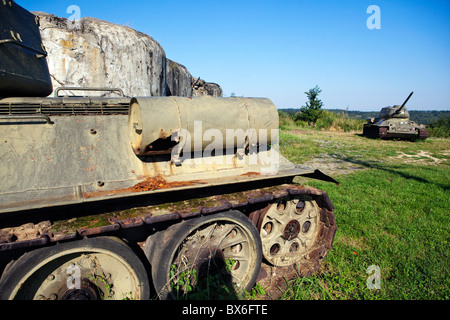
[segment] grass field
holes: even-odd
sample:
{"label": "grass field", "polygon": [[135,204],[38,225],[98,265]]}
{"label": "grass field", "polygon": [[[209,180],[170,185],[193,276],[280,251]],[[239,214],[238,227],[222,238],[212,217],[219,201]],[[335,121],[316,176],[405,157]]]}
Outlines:
{"label": "grass field", "polygon": [[[336,222],[338,227],[333,248],[325,259],[319,272],[310,277],[291,280],[289,289],[283,293],[282,299],[450,299],[450,249],[449,245],[450,223],[450,140],[433,138],[422,141],[388,141],[367,139],[358,132],[327,132],[295,127],[287,125],[280,132],[280,146],[282,154],[294,163],[320,169],[339,181],[340,185],[303,178],[299,182],[327,191],[335,207]],[[380,281],[377,287],[375,270],[379,270]]]}

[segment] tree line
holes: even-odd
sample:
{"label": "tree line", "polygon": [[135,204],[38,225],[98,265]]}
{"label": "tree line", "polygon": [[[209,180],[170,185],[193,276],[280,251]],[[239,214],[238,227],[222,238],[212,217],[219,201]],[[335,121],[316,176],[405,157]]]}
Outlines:
{"label": "tree line", "polygon": [[[351,111],[339,109],[323,109],[324,104],[318,97],[322,90],[316,85],[315,87],[306,92],[307,100],[304,106],[297,108],[290,108],[278,109],[279,113],[284,117],[288,117],[296,123],[302,125],[306,125],[314,127],[323,127],[330,126],[338,121],[343,125],[348,126],[348,130],[358,130],[366,118],[375,118],[379,116],[379,111]],[[428,125],[430,135],[440,137],[450,137],[450,111],[438,111],[440,110],[424,111],[408,110],[410,115],[410,119],[420,124]]]}
{"label": "tree line", "polygon": [[[441,119],[445,119],[450,117],[450,111],[443,111],[437,110],[425,111],[409,110],[411,120],[412,120],[418,123],[428,125],[432,123]],[[375,118],[379,115],[379,111],[349,111],[342,109],[325,109],[327,111],[339,114],[344,114],[351,118],[364,120],[369,117],[371,118]],[[301,110],[300,108],[282,108],[278,110],[286,113],[293,116]]]}

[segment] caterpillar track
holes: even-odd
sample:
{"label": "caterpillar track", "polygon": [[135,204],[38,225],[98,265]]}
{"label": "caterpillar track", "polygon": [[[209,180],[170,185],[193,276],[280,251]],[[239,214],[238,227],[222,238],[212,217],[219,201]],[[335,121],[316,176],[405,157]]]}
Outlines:
{"label": "caterpillar track", "polygon": [[[144,251],[153,254],[153,250],[145,249],[145,242],[158,237],[166,237],[170,227],[181,225],[185,223],[195,224],[197,219],[209,218],[212,223],[216,223],[215,216],[226,217],[229,212],[238,213],[255,227],[261,240],[263,256],[271,261],[270,265],[281,266],[296,264],[302,275],[310,275],[319,268],[321,262],[331,248],[336,230],[333,207],[326,193],[320,190],[293,184],[280,185],[223,194],[217,194],[188,200],[172,189],[173,199],[177,201],[83,216],[74,215],[80,208],[72,208],[66,215],[71,216],[58,221],[52,213],[36,212],[31,213],[49,220],[8,227],[0,230],[0,252],[4,263],[11,259],[4,267],[5,271],[0,286],[3,298],[28,298],[16,293],[11,296],[4,296],[5,292],[9,292],[5,286],[11,285],[8,281],[8,274],[14,271],[17,259],[29,252],[37,252],[51,248],[58,248],[58,244],[77,244],[81,247],[86,239],[113,237],[124,240],[133,247],[133,253],[138,257],[145,257]],[[268,210],[273,207],[278,214],[282,213],[290,202],[303,203],[295,206],[302,210],[309,203],[314,203],[317,209],[292,217],[281,223],[278,233],[267,240],[267,226],[264,228]],[[32,299],[61,299],[87,296],[82,290],[77,293],[58,295],[55,288],[52,293],[45,297],[39,289],[34,294]],[[262,261],[258,261],[248,272],[252,275],[251,283],[247,284],[246,289],[251,289],[260,271]],[[145,298],[151,297],[170,298],[171,294],[160,285],[157,291],[153,289]],[[303,218],[302,230],[286,231],[290,224],[298,224]],[[157,261],[143,258],[142,265],[148,265],[151,260],[150,270],[156,270]],[[64,287],[67,280],[67,274],[61,272],[60,284]],[[152,240],[152,246],[165,250],[165,246]],[[102,291],[99,287],[92,284],[96,291]],[[146,286],[151,287],[151,280],[147,280]],[[271,248],[278,248],[275,253]],[[308,238],[314,240],[308,243]],[[123,202],[122,207],[128,206]],[[236,263],[243,263],[236,259]],[[311,223],[315,219],[311,228]]]}

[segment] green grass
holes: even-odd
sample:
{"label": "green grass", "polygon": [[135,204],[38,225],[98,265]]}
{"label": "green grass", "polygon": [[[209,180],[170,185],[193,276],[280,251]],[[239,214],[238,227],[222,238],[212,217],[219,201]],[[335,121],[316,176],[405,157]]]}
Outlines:
{"label": "green grass", "polygon": [[[336,134],[311,130],[300,134],[291,127],[281,132],[281,152],[296,165],[321,155],[331,155],[342,160],[353,162],[366,169],[346,175],[336,176],[339,185],[303,178],[300,182],[327,191],[335,207],[336,220],[338,228],[333,247],[325,259],[320,270],[309,278],[300,278],[289,281],[290,286],[281,299],[450,299],[450,249],[449,245],[450,223],[450,184],[449,159],[450,141],[446,139],[430,139],[414,142],[373,140],[362,137],[357,133]],[[381,289],[371,289],[367,288],[367,268],[372,265],[378,266],[381,274]],[[400,152],[412,156],[422,151],[442,162],[437,163],[428,157],[397,158]]]}
{"label": "green grass", "polygon": [[[347,133],[341,132],[318,131],[310,129],[300,128],[288,128],[290,129],[280,130],[280,150],[284,156],[295,163],[300,163],[314,158],[326,154],[350,161],[359,162],[384,162],[387,160],[393,163],[403,163],[403,160],[399,160],[391,159],[391,157],[398,156],[400,152],[412,155],[416,155],[421,151],[426,151],[433,157],[450,161],[450,139],[430,138],[423,140],[411,141],[371,139],[363,137],[361,133],[356,131]],[[428,158],[430,163],[433,161]]]}

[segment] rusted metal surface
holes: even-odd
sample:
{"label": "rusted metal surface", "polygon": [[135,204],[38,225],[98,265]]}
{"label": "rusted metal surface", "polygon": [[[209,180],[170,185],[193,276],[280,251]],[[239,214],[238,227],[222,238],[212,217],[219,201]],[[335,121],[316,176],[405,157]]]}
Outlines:
{"label": "rusted metal surface", "polygon": [[[223,164],[197,165],[197,158],[184,161],[181,166],[173,165],[170,159],[148,158],[139,158],[133,153],[127,134],[127,115],[102,115],[76,116],[50,116],[53,124],[37,123],[20,123],[7,121],[0,129],[0,137],[3,141],[0,150],[0,156],[3,160],[0,170],[0,178],[3,182],[0,186],[0,214],[80,203],[108,200],[112,198],[127,197],[146,192],[157,192],[168,187],[191,189],[252,181],[264,181],[269,179],[288,177],[311,173],[311,169],[297,168],[281,156],[277,176],[264,175],[261,172],[267,165],[248,165],[249,156],[245,155],[243,163],[226,163],[227,154],[222,156]],[[145,179],[163,177],[165,181],[159,182]]]}
{"label": "rusted metal surface", "polygon": [[[260,146],[271,142],[269,138],[278,126],[278,119],[275,106],[267,99],[176,99],[172,97],[141,98],[142,108],[133,108],[146,113],[146,120],[141,117],[134,118],[128,111],[129,98],[71,97],[39,98],[0,98],[0,138],[2,142],[0,174],[0,214],[92,202],[107,201],[113,198],[131,197],[141,193],[162,192],[167,189],[192,189],[268,180],[276,178],[285,178],[303,175],[324,179],[324,175],[319,176],[312,169],[296,167],[273,148],[267,150]],[[185,151],[178,142],[179,151],[184,151],[179,163],[171,155],[137,156],[132,147],[140,141],[141,128],[151,135],[141,148],[151,147],[162,152],[168,139],[172,148],[174,131],[199,122],[195,119],[203,119],[199,146],[195,142],[195,131],[191,140],[192,159],[184,155]],[[259,145],[256,158],[251,152],[252,139],[248,136],[248,154],[244,152],[245,139],[238,139],[238,132],[260,132],[259,128],[266,128],[268,138],[256,137]],[[215,154],[209,153],[204,149],[211,151],[211,141],[203,137],[207,132],[219,134],[227,143],[220,146],[227,149],[221,153],[214,143]],[[235,130],[228,129],[222,115],[207,117],[208,111],[220,109],[227,110],[233,105],[233,109],[226,114],[227,121]],[[157,123],[154,138],[152,132],[152,116],[156,115],[169,124],[167,128]],[[184,114],[180,124],[179,119],[182,105],[193,114]],[[270,196],[257,199],[252,197],[250,204],[270,200]],[[234,132],[230,139],[236,149],[228,149],[228,131]],[[173,114],[168,114],[166,104],[171,106]],[[11,117],[28,117],[19,121]],[[165,145],[152,144],[155,139]],[[161,108],[165,111],[163,115],[158,115]],[[239,121],[232,117],[239,113]],[[49,117],[50,123],[45,120],[42,116]],[[172,128],[173,121],[179,125]],[[204,109],[192,108],[197,105]],[[237,111],[248,110],[242,114]],[[131,139],[130,131],[135,140]]]}
{"label": "rusted metal surface", "polygon": [[89,97],[61,97],[53,98],[26,97],[22,98],[4,98],[0,99],[0,115],[34,115],[57,116],[90,115],[115,115],[120,114],[127,115],[128,113],[130,98],[111,98]]}
{"label": "rusted metal surface", "polygon": [[422,128],[418,130],[419,138],[420,139],[424,140],[425,139],[428,137],[428,130],[426,129],[422,129]]}
{"label": "rusted metal surface", "polygon": [[[29,223],[25,225],[0,229],[0,251],[10,250],[18,248],[37,246],[43,245],[49,242],[67,241],[78,237],[99,235],[125,229],[136,228],[144,225],[150,225],[165,221],[170,221],[215,213],[235,208],[245,211],[249,205],[264,204],[291,195],[307,194],[316,196],[316,201],[327,207],[322,209],[321,217],[330,227],[336,222],[326,220],[334,215],[329,214],[332,205],[327,195],[324,191],[299,185],[285,184],[283,185],[251,190],[191,199],[164,204],[131,209],[111,212],[100,215],[96,214],[91,216],[80,216],[56,222],[45,221],[35,224]],[[254,217],[259,213],[252,212],[250,218]],[[326,235],[327,230],[321,230],[321,235]]]}
{"label": "rusted metal surface", "polygon": [[137,184],[131,188],[131,191],[134,192],[149,191],[159,189],[165,189],[177,187],[188,186],[201,183],[202,182],[196,181],[181,181],[167,182],[164,178],[160,176],[156,176],[156,177],[147,178],[146,180]]}
{"label": "rusted metal surface", "polygon": [[200,184],[204,184],[204,182],[195,180],[191,181],[177,181],[169,182],[161,176],[154,177],[150,177],[139,183],[131,187],[107,191],[98,191],[87,193],[83,193],[83,198],[96,198],[100,197],[131,193],[140,192],[150,191],[182,187],[191,186]]}

